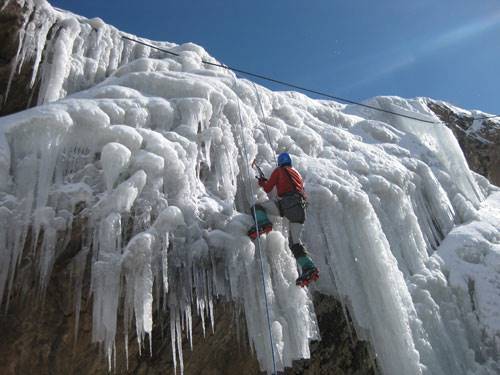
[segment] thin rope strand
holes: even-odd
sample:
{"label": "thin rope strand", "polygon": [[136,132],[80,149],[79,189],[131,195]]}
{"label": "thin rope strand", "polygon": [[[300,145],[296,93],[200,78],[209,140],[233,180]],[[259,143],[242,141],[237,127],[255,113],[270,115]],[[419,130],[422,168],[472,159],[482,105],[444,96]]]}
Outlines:
{"label": "thin rope strand", "polygon": [[[262,250],[259,230],[255,205],[252,205],[252,209],[257,232],[257,240],[259,259],[264,296],[266,311],[267,322],[268,324],[269,336],[272,354],[273,370],[273,374],[277,374],[273,340],[270,319],[269,307],[267,297],[267,289],[265,283],[265,277],[263,265]],[[248,180],[250,175],[249,165],[248,154],[247,152],[242,119],[240,101],[238,95],[237,97],[238,109],[240,122],[240,126],[242,137],[242,141],[247,173]],[[252,197],[254,196],[254,192],[253,187],[251,182],[249,183]]]}
{"label": "thin rope strand", "polygon": [[[284,86],[296,89],[300,91],[306,92],[331,99],[341,102],[354,105],[380,112],[389,114],[425,123],[434,124],[446,124],[442,121],[432,121],[408,115],[362,103],[316,90],[307,88],[299,85],[276,79],[266,76],[219,63],[217,63],[201,60],[202,63],[212,66],[221,68],[249,76],[278,84]],[[169,54],[175,56],[179,57],[182,55],[145,42],[122,35],[121,36],[122,38]],[[482,120],[500,117],[500,115],[495,115],[491,116],[486,116],[477,118],[473,118],[473,120]]]}

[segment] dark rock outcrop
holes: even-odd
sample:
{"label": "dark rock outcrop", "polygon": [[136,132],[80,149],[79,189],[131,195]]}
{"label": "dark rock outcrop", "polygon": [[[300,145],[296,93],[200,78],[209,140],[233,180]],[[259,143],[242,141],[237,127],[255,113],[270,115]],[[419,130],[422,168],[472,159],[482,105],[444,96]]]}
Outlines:
{"label": "dark rock outcrop", "polygon": [[15,1],[10,1],[4,0],[0,2],[0,43],[0,116],[6,115],[23,110],[35,104],[37,100],[37,95],[39,87],[39,81],[37,80],[34,86],[30,87],[31,78],[33,73],[34,57],[29,57],[22,65],[21,69],[17,72],[14,75],[9,88],[7,88],[13,69],[17,68],[15,62],[23,27],[31,16],[30,3],[26,2],[22,5]]}
{"label": "dark rock outcrop", "polygon": [[462,113],[458,113],[451,107],[441,102],[429,101],[426,105],[452,130],[460,145],[463,151],[471,170],[488,178],[491,183],[500,186],[500,118],[493,119],[484,119],[482,126],[478,129],[471,128],[474,122],[473,117]]}

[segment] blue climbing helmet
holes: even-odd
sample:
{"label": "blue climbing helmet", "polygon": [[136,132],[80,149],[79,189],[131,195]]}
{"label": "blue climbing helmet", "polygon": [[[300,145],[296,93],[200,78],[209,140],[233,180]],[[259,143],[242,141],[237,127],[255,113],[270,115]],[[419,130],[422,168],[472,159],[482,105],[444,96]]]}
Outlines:
{"label": "blue climbing helmet", "polygon": [[277,158],[278,164],[278,166],[282,167],[283,166],[290,166],[292,165],[292,161],[290,156],[288,153],[284,152],[278,155],[278,160]]}

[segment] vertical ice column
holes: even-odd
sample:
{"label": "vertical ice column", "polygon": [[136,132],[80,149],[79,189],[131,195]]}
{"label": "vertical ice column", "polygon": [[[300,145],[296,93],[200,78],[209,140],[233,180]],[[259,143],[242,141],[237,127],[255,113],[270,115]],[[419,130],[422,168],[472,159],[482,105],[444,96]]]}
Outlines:
{"label": "vertical ice column", "polygon": [[[23,60],[22,55],[22,51],[26,51],[23,47],[25,43],[25,40],[30,40],[30,34],[28,29],[30,16],[26,16],[19,30],[19,38],[18,45],[15,57],[11,60],[11,69],[4,96],[3,104],[6,103],[9,95],[10,89],[14,76],[22,67],[22,62]],[[31,15],[33,3],[29,2],[28,5],[29,8],[28,11]],[[4,6],[7,6],[8,1],[5,1]],[[33,29],[33,27],[30,28]]]}
{"label": "vertical ice column", "polygon": [[131,154],[130,150],[126,147],[120,144],[121,143],[112,142],[105,145],[102,150],[101,159],[102,164],[107,187],[108,191],[112,190],[116,181],[121,173],[123,172],[128,165],[130,160]]}
{"label": "vertical ice column", "polygon": [[11,227],[13,212],[6,207],[2,206],[0,209],[0,264],[2,265],[0,268],[0,306],[2,305],[3,297],[9,274],[9,271],[14,272],[13,268],[9,266],[13,257],[12,251],[14,251],[13,246],[11,239],[12,227]]}
{"label": "vertical ice column", "polygon": [[185,226],[184,216],[181,210],[175,206],[170,206],[162,211],[154,223],[153,228],[159,238],[162,239],[162,244],[159,248],[161,252],[160,256],[161,260],[162,278],[164,293],[168,293],[168,256],[167,252],[169,247],[169,233],[173,232],[180,226]]}
{"label": "vertical ice column", "polygon": [[[424,263],[428,258],[426,242],[420,228],[418,219],[415,214],[410,200],[407,194],[398,186],[390,182],[381,176],[375,176],[371,175],[367,180],[365,187],[369,192],[370,201],[376,212],[384,232],[390,245],[391,252],[397,260],[399,269],[407,276],[415,273],[424,268]],[[420,218],[420,220],[425,220],[425,218]]]}
{"label": "vertical ice column", "polygon": [[[19,117],[12,116],[7,118],[1,127],[0,138],[4,147],[2,154],[2,165],[8,172],[7,176],[3,176],[7,187],[12,194],[9,205],[13,210],[11,217],[9,235],[9,245],[4,251],[4,256],[9,258],[4,265],[10,277],[8,283],[9,294],[14,281],[15,270],[19,263],[33,222],[33,212],[38,209],[44,211],[49,201],[49,196],[53,183],[57,160],[61,145],[73,123],[68,114],[60,108],[46,108],[42,110],[32,110]],[[41,251],[43,261],[38,263],[41,277],[42,290],[48,280],[52,263],[55,255],[56,235],[59,219],[55,220],[54,214],[47,224]],[[40,228],[32,230],[34,237],[38,236]],[[37,239],[33,238],[33,249],[37,250]]]}
{"label": "vertical ice column", "polygon": [[[227,297],[243,305],[249,341],[254,349],[262,370],[270,373],[274,370],[272,351],[274,349],[274,359],[277,371],[282,371],[285,366],[290,366],[293,359],[310,357],[308,341],[319,338],[317,324],[311,301],[307,294],[294,284],[297,276],[295,262],[286,246],[284,237],[277,231],[261,238],[263,275],[256,246],[242,231],[245,217],[241,216],[234,219],[227,225],[225,231],[215,230],[206,234],[207,241],[211,249],[218,249],[219,256],[223,256],[227,287]],[[269,329],[271,330],[273,345],[272,349]],[[269,311],[269,323],[266,317]]]}
{"label": "vertical ice column", "polygon": [[298,275],[296,262],[287,246],[285,239],[278,231],[272,231],[265,240],[267,248],[264,254],[267,258],[270,266],[269,270],[272,280],[272,286],[275,296],[275,319],[273,323],[273,338],[275,342],[277,355],[280,360],[280,367],[292,367],[292,361],[298,358],[310,359],[309,341],[320,339],[313,303],[305,289],[297,288],[295,281]]}
{"label": "vertical ice column", "polygon": [[[457,140],[450,129],[444,124],[432,113],[420,113],[421,102],[418,104],[406,102],[406,105],[414,109],[414,112],[393,103],[387,98],[377,98],[377,102],[380,107],[394,112],[414,117],[421,118],[425,121],[436,121],[431,124],[424,122],[393,115],[384,115],[389,116],[391,124],[408,134],[413,134],[440,162],[450,176],[454,176],[454,181],[460,192],[472,202],[477,209],[484,197],[473,177],[471,172],[467,165],[464,155]],[[411,105],[415,104],[415,108]]]}
{"label": "vertical ice column", "polygon": [[[131,318],[130,311],[134,311],[138,344],[140,351],[146,334],[150,337],[150,353],[152,353],[151,341],[152,321],[153,290],[152,255],[152,249],[155,239],[152,234],[143,232],[138,234],[132,238],[128,244],[124,253],[123,264],[123,270],[125,274],[126,285],[125,306],[129,320]],[[127,335],[124,340],[128,341]]]}
{"label": "vertical ice column", "polygon": [[42,104],[54,101],[66,95],[64,88],[64,83],[70,71],[70,67],[73,44],[80,30],[79,22],[74,18],[71,17],[59,22],[60,27],[57,36],[49,46],[52,54],[52,60],[43,67],[42,82],[40,88],[38,99],[38,104]]}
{"label": "vertical ice column", "polygon": [[[321,254],[322,251],[331,252],[335,263],[332,271],[336,279],[341,281],[337,286],[341,295],[347,296],[352,307],[352,314],[354,321],[368,333],[364,336],[361,329],[358,333],[363,337],[370,340],[377,355],[382,369],[387,374],[420,374],[422,370],[420,364],[419,354],[415,347],[411,326],[416,313],[402,273],[398,269],[396,260],[390,250],[389,244],[383,232],[379,221],[366,195],[362,192],[335,187],[338,200],[333,199],[332,195],[323,194],[319,210],[320,228],[307,227],[314,232],[308,234],[307,238],[325,237],[327,249],[310,249]],[[319,202],[310,202],[316,206]]]}
{"label": "vertical ice column", "polygon": [[[57,235],[57,231],[62,232],[66,227],[64,218],[56,217],[54,209],[51,207],[43,207],[34,212],[33,234],[34,242],[33,244],[39,269],[39,273],[41,297],[43,300],[45,291],[47,287],[55,260],[56,255]],[[38,236],[42,230],[43,240],[39,250],[36,248],[38,244]]]}
{"label": "vertical ice column", "polygon": [[108,366],[111,371],[111,360],[115,345],[118,305],[120,294],[120,286],[122,262],[121,247],[121,219],[120,215],[116,213],[112,213],[102,220],[97,231],[97,244],[98,248],[93,250],[97,253],[97,257],[92,266],[93,319],[92,328],[92,338],[94,342],[99,342],[104,344],[104,349],[108,359]]}

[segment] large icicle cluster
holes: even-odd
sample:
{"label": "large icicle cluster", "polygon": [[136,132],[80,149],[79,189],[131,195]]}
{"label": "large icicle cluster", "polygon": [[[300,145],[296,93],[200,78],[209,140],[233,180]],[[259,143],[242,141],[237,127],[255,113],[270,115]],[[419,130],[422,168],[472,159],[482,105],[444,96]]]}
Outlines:
{"label": "large icicle cluster", "polygon": [[[488,240],[481,255],[471,246],[457,250],[446,236],[457,224],[481,219],[478,209],[495,188],[469,170],[457,143],[447,128],[308,98],[296,93],[274,93],[240,79],[227,70],[203,65],[202,60],[213,60],[200,46],[161,43],[181,56],[172,57],[121,41],[118,31],[98,21],[91,21],[49,8],[43,1],[38,9],[47,13],[45,30],[58,28],[46,48],[51,52],[37,58],[43,82],[41,101],[46,104],[0,120],[0,300],[7,304],[16,279],[20,285],[28,272],[20,267],[23,256],[32,255],[42,299],[56,259],[66,252],[73,231],[83,232],[80,248],[73,260],[77,316],[80,308],[81,288],[86,266],[90,266],[93,303],[93,340],[103,344],[111,367],[115,348],[119,309],[124,313],[125,335],[135,325],[139,348],[150,347],[154,310],[168,310],[174,362],[183,371],[182,336],[191,340],[193,312],[214,324],[214,298],[233,301],[243,306],[249,338],[263,370],[271,373],[273,350],[279,371],[309,354],[309,341],[320,338],[310,294],[294,285],[298,273],[287,243],[286,225],[274,217],[276,230],[262,239],[263,266],[274,348],[270,347],[258,250],[245,234],[251,222],[249,206],[266,196],[257,187],[245,161],[257,158],[268,175],[272,171],[276,152],[288,150],[305,180],[310,203],[304,239],[323,276],[313,289],[339,297],[349,310],[360,336],[369,340],[384,374],[440,374],[493,373],[499,370],[500,327],[490,300],[500,300],[497,266],[480,268],[464,283],[465,266],[456,271],[453,264],[486,255],[498,264],[500,233],[493,223],[484,232]],[[435,119],[421,100],[375,98],[372,105],[427,119]],[[29,35],[29,24],[18,56],[45,42],[45,35]]]}
{"label": "large icicle cluster", "polygon": [[[20,28],[18,49],[16,55],[11,63],[12,68],[6,91],[3,95],[5,103],[9,98],[10,85],[12,81],[25,63],[33,60],[33,69],[30,85],[34,86],[37,80],[41,81],[40,91],[38,95],[38,105],[56,100],[74,92],[90,87],[103,80],[121,66],[129,62],[142,57],[160,57],[158,51],[133,43],[121,38],[125,34],[106,24],[100,18],[88,19],[74,15],[64,11],[54,9],[44,0],[5,0],[0,10],[4,9],[11,2],[17,2],[25,14],[24,21]],[[175,44],[152,42],[158,46],[172,48]],[[43,69],[40,69],[43,57]]]}

